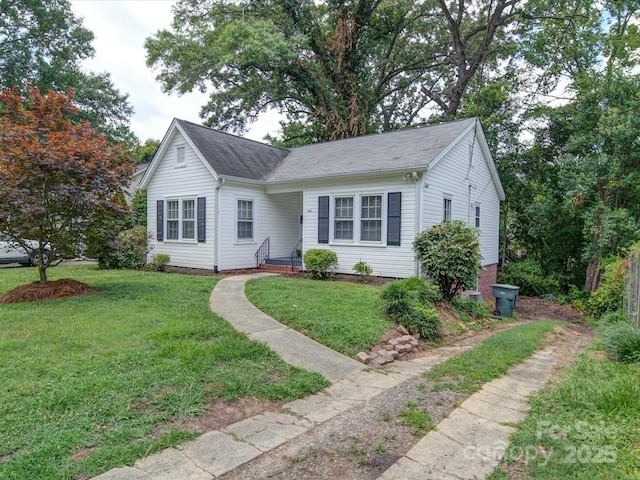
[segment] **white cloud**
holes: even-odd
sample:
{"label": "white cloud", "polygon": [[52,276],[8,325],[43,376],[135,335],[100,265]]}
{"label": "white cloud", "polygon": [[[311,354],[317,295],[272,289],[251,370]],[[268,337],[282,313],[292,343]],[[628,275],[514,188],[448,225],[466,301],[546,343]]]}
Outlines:
{"label": "white cloud", "polygon": [[[171,9],[175,0],[71,0],[73,12],[83,18],[84,26],[94,33],[95,39],[93,43],[96,53],[94,58],[87,61],[84,65],[86,69],[97,72],[109,72],[117,89],[129,95],[129,100],[135,111],[131,121],[132,130],[143,141],[148,138],[161,139],[173,118],[179,118],[201,124],[199,113],[201,106],[207,102],[207,95],[197,92],[180,95],[163,93],[159,84],[155,79],[155,74],[146,64],[144,44],[145,40],[159,30],[169,28],[173,17]],[[246,136],[260,141],[266,133],[275,133],[278,129],[278,116],[274,113],[263,116],[249,131]]]}

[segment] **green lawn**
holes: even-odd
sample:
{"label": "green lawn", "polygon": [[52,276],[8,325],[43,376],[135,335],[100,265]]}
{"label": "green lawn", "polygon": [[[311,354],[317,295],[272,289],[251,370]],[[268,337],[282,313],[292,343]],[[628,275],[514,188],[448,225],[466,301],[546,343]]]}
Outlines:
{"label": "green lawn", "polygon": [[588,352],[578,356],[576,364],[571,369],[567,380],[551,391],[544,390],[532,402],[532,408],[527,418],[512,436],[506,459],[488,479],[501,480],[509,478],[547,480],[563,479],[594,480],[640,479],[640,364],[627,365],[613,362],[594,352]]}
{"label": "green lawn", "polygon": [[[218,278],[128,271],[100,271],[91,266],[58,266],[49,270],[50,279],[71,278],[87,283],[96,289],[96,293],[83,297],[40,303],[0,305],[0,479],[52,479],[94,475],[118,465],[131,464],[145,453],[176,444],[194,436],[192,432],[169,429],[165,424],[170,418],[194,416],[205,411],[208,404],[218,398],[229,400],[250,396],[289,400],[316,392],[329,383],[321,376],[289,366],[265,346],[248,340],[209,310],[208,298]],[[0,272],[0,295],[14,287],[37,279],[36,269],[2,268]]]}
{"label": "green lawn", "polygon": [[382,317],[379,308],[379,288],[360,284],[279,277],[267,277],[249,281],[246,285],[245,292],[250,301],[260,309],[277,320],[325,345],[348,356],[352,356],[361,351],[365,351],[377,343],[384,332],[393,326],[392,322]]}
{"label": "green lawn", "polygon": [[475,348],[453,357],[438,365],[424,377],[436,382],[436,388],[451,388],[455,390],[471,394],[477,391],[487,382],[505,375],[510,368],[522,362],[534,353],[541,345],[547,332],[563,322],[540,320],[531,323],[520,325],[494,335],[488,338]]}

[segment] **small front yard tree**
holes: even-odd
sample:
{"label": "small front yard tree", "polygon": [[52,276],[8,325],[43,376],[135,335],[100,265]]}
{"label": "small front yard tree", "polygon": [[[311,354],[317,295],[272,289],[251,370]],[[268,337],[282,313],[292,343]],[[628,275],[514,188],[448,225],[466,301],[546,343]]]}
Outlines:
{"label": "small front yard tree", "polygon": [[[65,94],[49,91],[44,95],[34,88],[30,88],[28,97],[24,99],[16,88],[0,92],[0,232],[27,250],[37,261],[41,285],[47,283],[46,271],[54,259],[45,253],[50,248],[65,256],[77,254],[78,245],[86,245],[92,237],[106,237],[116,235],[110,231],[117,222],[113,221],[126,212],[121,190],[128,182],[133,170],[122,146],[110,144],[106,136],[96,132],[87,121],[74,122],[78,109],[74,106],[72,88]],[[37,245],[33,246],[24,239],[36,240]]]}
{"label": "small front yard tree", "polygon": [[475,229],[458,220],[444,222],[434,226],[418,235],[412,245],[425,274],[437,284],[444,298],[449,300],[456,296],[458,292],[474,284],[479,270],[481,257],[478,237]]}

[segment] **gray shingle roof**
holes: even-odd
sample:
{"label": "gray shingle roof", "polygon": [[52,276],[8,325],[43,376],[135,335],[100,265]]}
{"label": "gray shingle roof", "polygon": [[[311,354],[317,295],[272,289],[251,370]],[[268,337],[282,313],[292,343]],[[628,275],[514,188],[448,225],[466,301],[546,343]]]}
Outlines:
{"label": "gray shingle roof", "polygon": [[283,158],[289,154],[288,150],[272,146],[226,133],[221,131],[198,125],[187,121],[175,119],[217,174],[256,180],[264,180],[272,173]]}
{"label": "gray shingle roof", "polygon": [[309,145],[288,150],[268,145],[182,120],[175,119],[217,174],[227,176],[277,182],[366,174],[377,172],[426,169],[432,161],[462,133],[477,120],[473,118],[410,129],[357,137]]}
{"label": "gray shingle roof", "polygon": [[317,178],[363,174],[379,171],[414,170],[425,168],[466,129],[477,120],[473,118],[417,128],[351,138],[331,142],[309,145],[292,149],[290,154],[284,158],[281,165],[268,177],[268,181],[291,181]]}

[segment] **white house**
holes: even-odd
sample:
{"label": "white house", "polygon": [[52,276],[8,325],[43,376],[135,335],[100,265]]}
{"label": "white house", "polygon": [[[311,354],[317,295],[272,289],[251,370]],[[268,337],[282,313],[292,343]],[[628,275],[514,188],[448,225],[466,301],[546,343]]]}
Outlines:
{"label": "white house", "polygon": [[479,229],[483,269],[479,274],[479,288],[485,296],[491,295],[488,286],[496,280],[499,243],[499,209],[504,193],[480,123],[477,119],[467,119],[436,125],[353,138],[289,149],[278,148],[174,118],[140,185],[148,195],[148,224],[152,232],[153,253],[169,253],[172,265],[221,271],[255,268],[267,258],[289,258],[293,252],[316,248],[329,248],[338,254],[338,272],[353,273],[353,266],[361,259],[372,266],[374,276],[408,277],[420,273],[411,244],[418,233],[446,219],[460,219]]}

